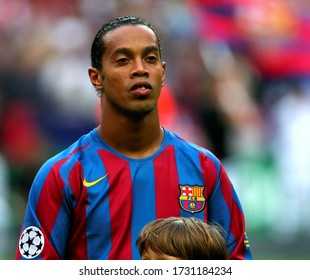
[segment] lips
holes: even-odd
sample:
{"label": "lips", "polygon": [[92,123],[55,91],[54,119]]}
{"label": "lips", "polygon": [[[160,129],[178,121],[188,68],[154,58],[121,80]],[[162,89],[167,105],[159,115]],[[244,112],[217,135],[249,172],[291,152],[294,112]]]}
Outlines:
{"label": "lips", "polygon": [[149,82],[145,81],[142,81],[134,83],[130,89],[130,91],[136,95],[141,96],[142,96],[146,95],[150,93],[152,89],[152,85]]}

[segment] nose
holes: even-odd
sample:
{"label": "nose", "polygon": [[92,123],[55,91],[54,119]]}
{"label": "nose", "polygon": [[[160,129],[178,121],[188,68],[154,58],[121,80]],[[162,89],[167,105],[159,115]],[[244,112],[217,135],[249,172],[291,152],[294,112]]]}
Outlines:
{"label": "nose", "polygon": [[149,77],[149,73],[145,66],[143,61],[142,60],[139,60],[135,61],[133,69],[131,75],[131,77],[135,78],[136,77]]}

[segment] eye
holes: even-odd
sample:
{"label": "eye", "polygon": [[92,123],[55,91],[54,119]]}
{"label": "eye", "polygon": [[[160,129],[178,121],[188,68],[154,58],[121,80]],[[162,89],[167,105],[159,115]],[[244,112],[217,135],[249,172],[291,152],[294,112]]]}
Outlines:
{"label": "eye", "polygon": [[146,60],[150,62],[156,62],[157,60],[157,56],[151,55],[150,55],[146,57]]}
{"label": "eye", "polygon": [[128,58],[124,57],[118,59],[115,61],[119,64],[124,64],[128,62],[130,60]]}

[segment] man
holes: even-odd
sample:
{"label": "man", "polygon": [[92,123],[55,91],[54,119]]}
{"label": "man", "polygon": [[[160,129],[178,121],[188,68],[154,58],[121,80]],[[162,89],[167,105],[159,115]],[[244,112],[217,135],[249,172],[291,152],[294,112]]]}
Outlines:
{"label": "man", "polygon": [[187,141],[162,127],[159,122],[158,99],[165,80],[166,66],[161,59],[160,41],[152,26],[140,18],[124,16],[116,19],[103,26],[98,32],[92,45],[91,54],[92,67],[88,71],[91,82],[97,91],[101,101],[101,121],[98,127],[82,137],[71,146],[46,162],[39,171],[31,188],[16,255],[18,259],[141,259],[135,243],[143,226],[152,220],[171,216],[194,217],[222,225],[227,234],[226,242],[230,259],[252,259],[246,236],[244,217],[238,198],[220,161],[209,151]]}

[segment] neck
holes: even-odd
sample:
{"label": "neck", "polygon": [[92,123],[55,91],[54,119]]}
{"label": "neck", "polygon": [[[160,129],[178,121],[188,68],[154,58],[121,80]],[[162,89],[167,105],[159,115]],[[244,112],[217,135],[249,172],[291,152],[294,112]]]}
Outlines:
{"label": "neck", "polygon": [[[119,116],[116,121],[103,116],[98,129],[99,134],[107,144],[120,153],[131,158],[142,158],[150,156],[157,151],[161,144],[164,136],[163,130],[160,126],[158,114],[158,110],[151,112],[151,114],[139,119],[135,119]],[[155,116],[150,116],[155,113]]]}

